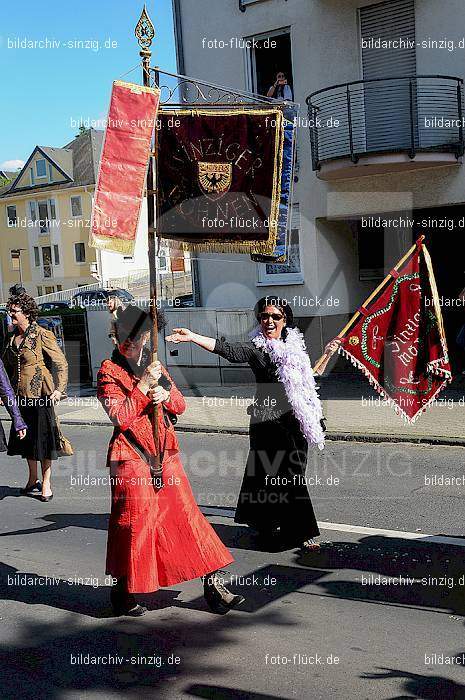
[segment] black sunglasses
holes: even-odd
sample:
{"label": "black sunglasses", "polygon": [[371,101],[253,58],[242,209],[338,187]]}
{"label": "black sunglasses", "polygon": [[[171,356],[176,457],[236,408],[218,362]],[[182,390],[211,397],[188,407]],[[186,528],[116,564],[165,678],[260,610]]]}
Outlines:
{"label": "black sunglasses", "polygon": [[270,313],[262,312],[259,316],[261,321],[264,321],[270,318],[276,321],[282,320],[284,317],[283,315],[274,313]]}

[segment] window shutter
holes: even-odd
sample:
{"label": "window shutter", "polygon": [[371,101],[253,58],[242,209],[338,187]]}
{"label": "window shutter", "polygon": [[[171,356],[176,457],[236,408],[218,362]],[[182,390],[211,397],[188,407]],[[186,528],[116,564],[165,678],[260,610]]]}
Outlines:
{"label": "window shutter", "polygon": [[[397,78],[408,78],[416,75],[415,14],[415,0],[392,0],[360,9],[360,30],[362,42],[362,60],[363,80],[368,81],[379,78],[385,79],[379,82],[365,82],[362,89],[353,100],[353,111],[356,116],[352,125],[355,141],[364,137],[367,150],[373,152],[411,148],[412,116],[415,120],[413,128],[417,140],[416,105],[413,105],[413,114],[411,114],[410,81]],[[379,41],[402,41],[401,47],[379,48]],[[361,101],[360,108],[357,108],[357,100]]]}
{"label": "window shutter", "polygon": [[[415,0],[393,0],[375,5],[360,8],[360,30],[362,42],[362,59],[363,79],[386,78],[396,76],[414,76],[416,71],[415,20]],[[393,49],[371,48],[370,39],[392,40],[402,39],[407,45],[403,48]]]}

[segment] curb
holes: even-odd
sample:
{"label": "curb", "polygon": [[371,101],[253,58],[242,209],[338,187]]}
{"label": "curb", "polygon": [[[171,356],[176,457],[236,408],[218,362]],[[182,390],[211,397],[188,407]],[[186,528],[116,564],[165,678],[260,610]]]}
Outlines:
{"label": "curb", "polygon": [[[340,431],[326,431],[328,441],[362,442],[379,443],[407,443],[465,447],[465,437],[453,437],[399,434],[391,435],[380,433],[352,433]],[[176,432],[207,433],[241,435],[249,435],[249,429],[245,427],[226,427],[210,425],[204,425],[185,424],[176,426]],[[89,426],[94,425],[100,427],[112,427],[111,423],[107,421],[91,420],[77,420],[60,418],[60,425],[85,425]]]}

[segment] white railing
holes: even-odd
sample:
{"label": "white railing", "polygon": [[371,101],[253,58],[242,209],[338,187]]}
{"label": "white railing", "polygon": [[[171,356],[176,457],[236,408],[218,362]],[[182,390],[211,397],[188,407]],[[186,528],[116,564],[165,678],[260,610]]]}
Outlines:
{"label": "white railing", "polygon": [[[136,297],[147,297],[149,288],[149,274],[147,270],[140,270],[131,272],[121,277],[108,279],[102,282],[98,282],[39,296],[35,298],[37,304],[48,302],[61,301],[69,301],[77,294],[81,292],[103,289],[118,288],[126,289]],[[189,271],[160,274],[157,277],[157,293],[161,299],[184,294],[189,294],[192,290],[191,272]]]}
{"label": "white railing", "polygon": [[94,290],[101,288],[102,284],[98,282],[91,284],[82,286],[75,288],[68,289],[52,293],[35,297],[35,300],[37,304],[48,302],[57,301],[70,301],[74,295],[80,292]]}

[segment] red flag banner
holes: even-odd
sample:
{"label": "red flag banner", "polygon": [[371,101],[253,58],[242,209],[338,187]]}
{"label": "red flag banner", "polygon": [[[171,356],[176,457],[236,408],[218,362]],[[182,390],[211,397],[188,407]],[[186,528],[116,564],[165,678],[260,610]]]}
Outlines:
{"label": "red flag banner", "polygon": [[185,250],[272,254],[276,247],[278,228],[284,141],[283,116],[281,109],[241,109],[237,108],[206,110],[198,109],[160,112],[158,139],[159,197],[158,235],[170,245],[178,246]]}
{"label": "red flag banner", "polygon": [[94,247],[127,255],[133,254],[143,195],[143,191],[151,145],[151,140],[156,121],[160,92],[158,88],[151,88],[115,80],[113,87],[92,212],[90,238],[89,244]]}
{"label": "red flag banner", "polygon": [[359,309],[360,318],[343,339],[339,352],[348,358],[369,380],[372,385],[408,422],[413,423],[427,408],[452,378],[440,304],[430,257],[425,245],[417,244],[415,251],[406,263],[391,272],[391,280],[375,300]]}

